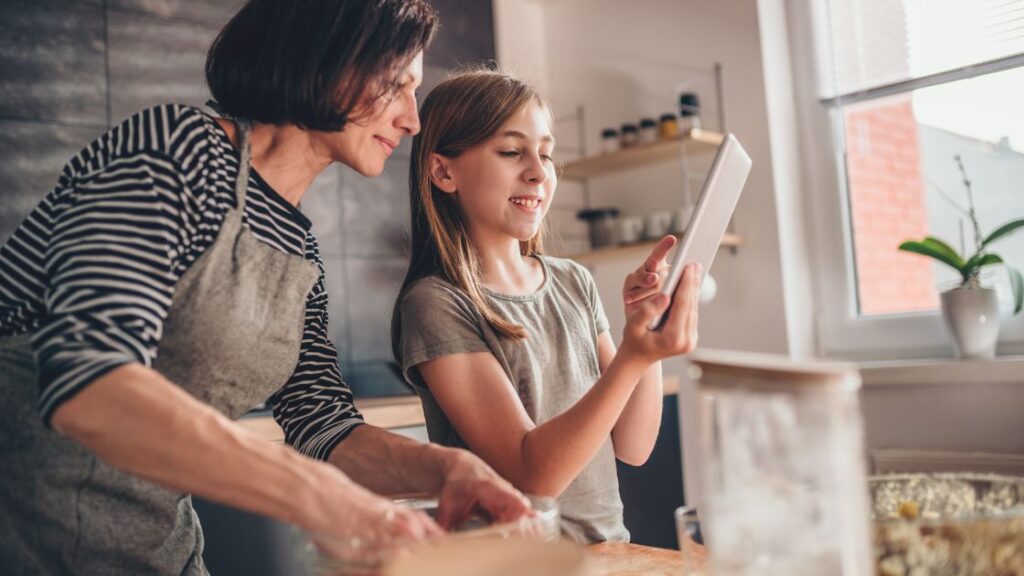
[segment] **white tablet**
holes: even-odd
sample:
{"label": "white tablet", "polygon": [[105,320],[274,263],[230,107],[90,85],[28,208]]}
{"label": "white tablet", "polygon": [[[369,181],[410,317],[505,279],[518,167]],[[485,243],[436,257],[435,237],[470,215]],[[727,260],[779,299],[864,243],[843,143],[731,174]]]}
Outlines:
{"label": "white tablet", "polygon": [[[661,291],[671,297],[677,287],[686,265],[692,263],[700,263],[705,274],[710,268],[750,172],[752,160],[732,134],[727,134],[720,146],[688,224],[676,248],[668,278]],[[664,319],[662,315],[655,319],[649,328],[653,330],[660,327]]]}

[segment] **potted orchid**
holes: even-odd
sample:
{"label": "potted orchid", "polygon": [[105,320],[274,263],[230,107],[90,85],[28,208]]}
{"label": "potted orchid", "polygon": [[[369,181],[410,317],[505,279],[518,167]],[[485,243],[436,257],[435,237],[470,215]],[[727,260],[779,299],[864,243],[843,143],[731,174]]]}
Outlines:
{"label": "potted orchid", "polygon": [[1013,220],[999,227],[985,237],[982,233],[976,216],[971,185],[959,155],[955,157],[967,190],[968,210],[962,210],[972,222],[974,237],[974,252],[970,257],[963,256],[948,244],[937,238],[929,236],[917,241],[907,241],[898,246],[900,250],[931,257],[955,269],[960,275],[959,285],[942,293],[941,298],[943,316],[952,334],[958,356],[962,358],[994,358],[999,329],[998,297],[995,290],[981,286],[981,272],[985,267],[1002,264],[1007,270],[1013,295],[1013,314],[1018,314],[1024,306],[1024,280],[1020,271],[1006,263],[1000,255],[990,251],[991,244],[1024,227],[1024,219]]}

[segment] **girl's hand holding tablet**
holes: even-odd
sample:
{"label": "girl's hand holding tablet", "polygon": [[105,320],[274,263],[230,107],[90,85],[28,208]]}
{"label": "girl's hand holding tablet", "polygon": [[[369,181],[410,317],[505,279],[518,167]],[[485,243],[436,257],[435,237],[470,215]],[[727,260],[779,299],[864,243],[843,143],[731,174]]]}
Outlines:
{"label": "girl's hand holding tablet", "polygon": [[[672,356],[691,353],[696,346],[698,338],[698,316],[700,287],[702,271],[699,264],[688,265],[671,299],[660,292],[669,270],[666,257],[676,243],[674,236],[666,236],[654,248],[642,266],[625,278],[623,293],[627,321],[619,354],[650,363]],[[657,330],[650,330],[649,325],[672,304],[665,323]]]}

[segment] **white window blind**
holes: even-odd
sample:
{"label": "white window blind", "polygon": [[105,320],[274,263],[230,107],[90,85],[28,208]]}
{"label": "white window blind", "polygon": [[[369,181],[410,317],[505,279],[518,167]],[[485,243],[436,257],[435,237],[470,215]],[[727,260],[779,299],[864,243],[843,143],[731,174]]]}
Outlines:
{"label": "white window blind", "polygon": [[823,0],[813,3],[815,12],[819,91],[821,98],[828,99],[956,70],[995,62],[1024,53],[1024,0]]}

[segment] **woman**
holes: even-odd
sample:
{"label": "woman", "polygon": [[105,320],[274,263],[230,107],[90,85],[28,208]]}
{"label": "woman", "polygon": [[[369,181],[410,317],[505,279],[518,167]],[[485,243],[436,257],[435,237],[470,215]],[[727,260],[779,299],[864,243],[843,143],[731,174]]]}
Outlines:
{"label": "woman", "polygon": [[653,249],[644,267],[627,276],[622,296],[627,319],[620,349],[616,349],[594,281],[587,269],[571,260],[542,255],[543,220],[557,191],[552,116],[546,101],[529,85],[502,73],[484,70],[465,73],[437,85],[422,107],[422,132],[415,137],[410,171],[413,257],[394,311],[392,340],[397,361],[422,398],[431,440],[450,446],[467,446],[522,491],[559,498],[563,534],[582,543],[628,540],[615,467],[616,459],[638,466],[647,460],[658,436],[663,398],[660,359],[691,351],[697,342],[699,270],[691,264],[677,290],[665,327],[657,332],[646,328],[670,303],[660,292],[666,255],[676,241],[669,235]]}
{"label": "woman", "polygon": [[[418,444],[363,424],[339,372],[335,348],[328,339],[324,271],[309,223],[295,207],[317,174],[333,162],[342,162],[364,175],[377,176],[401,138],[419,131],[414,92],[421,80],[422,56],[436,25],[436,13],[422,0],[320,0],[301,3],[251,0],[224,28],[208,54],[207,75],[210,90],[229,119],[211,117],[192,107],[169,105],[140,112],[95,141],[67,164],[54,191],[31,213],[0,252],[0,389],[3,395],[0,446],[5,472],[0,481],[0,574],[203,574],[202,534],[190,504],[191,493],[339,537],[426,536],[441,530],[428,517],[397,507],[373,493],[441,492],[440,524],[449,526],[477,504],[497,518],[516,517],[526,510],[522,496],[469,453]],[[268,396],[290,447],[267,445],[230,422]]]}

